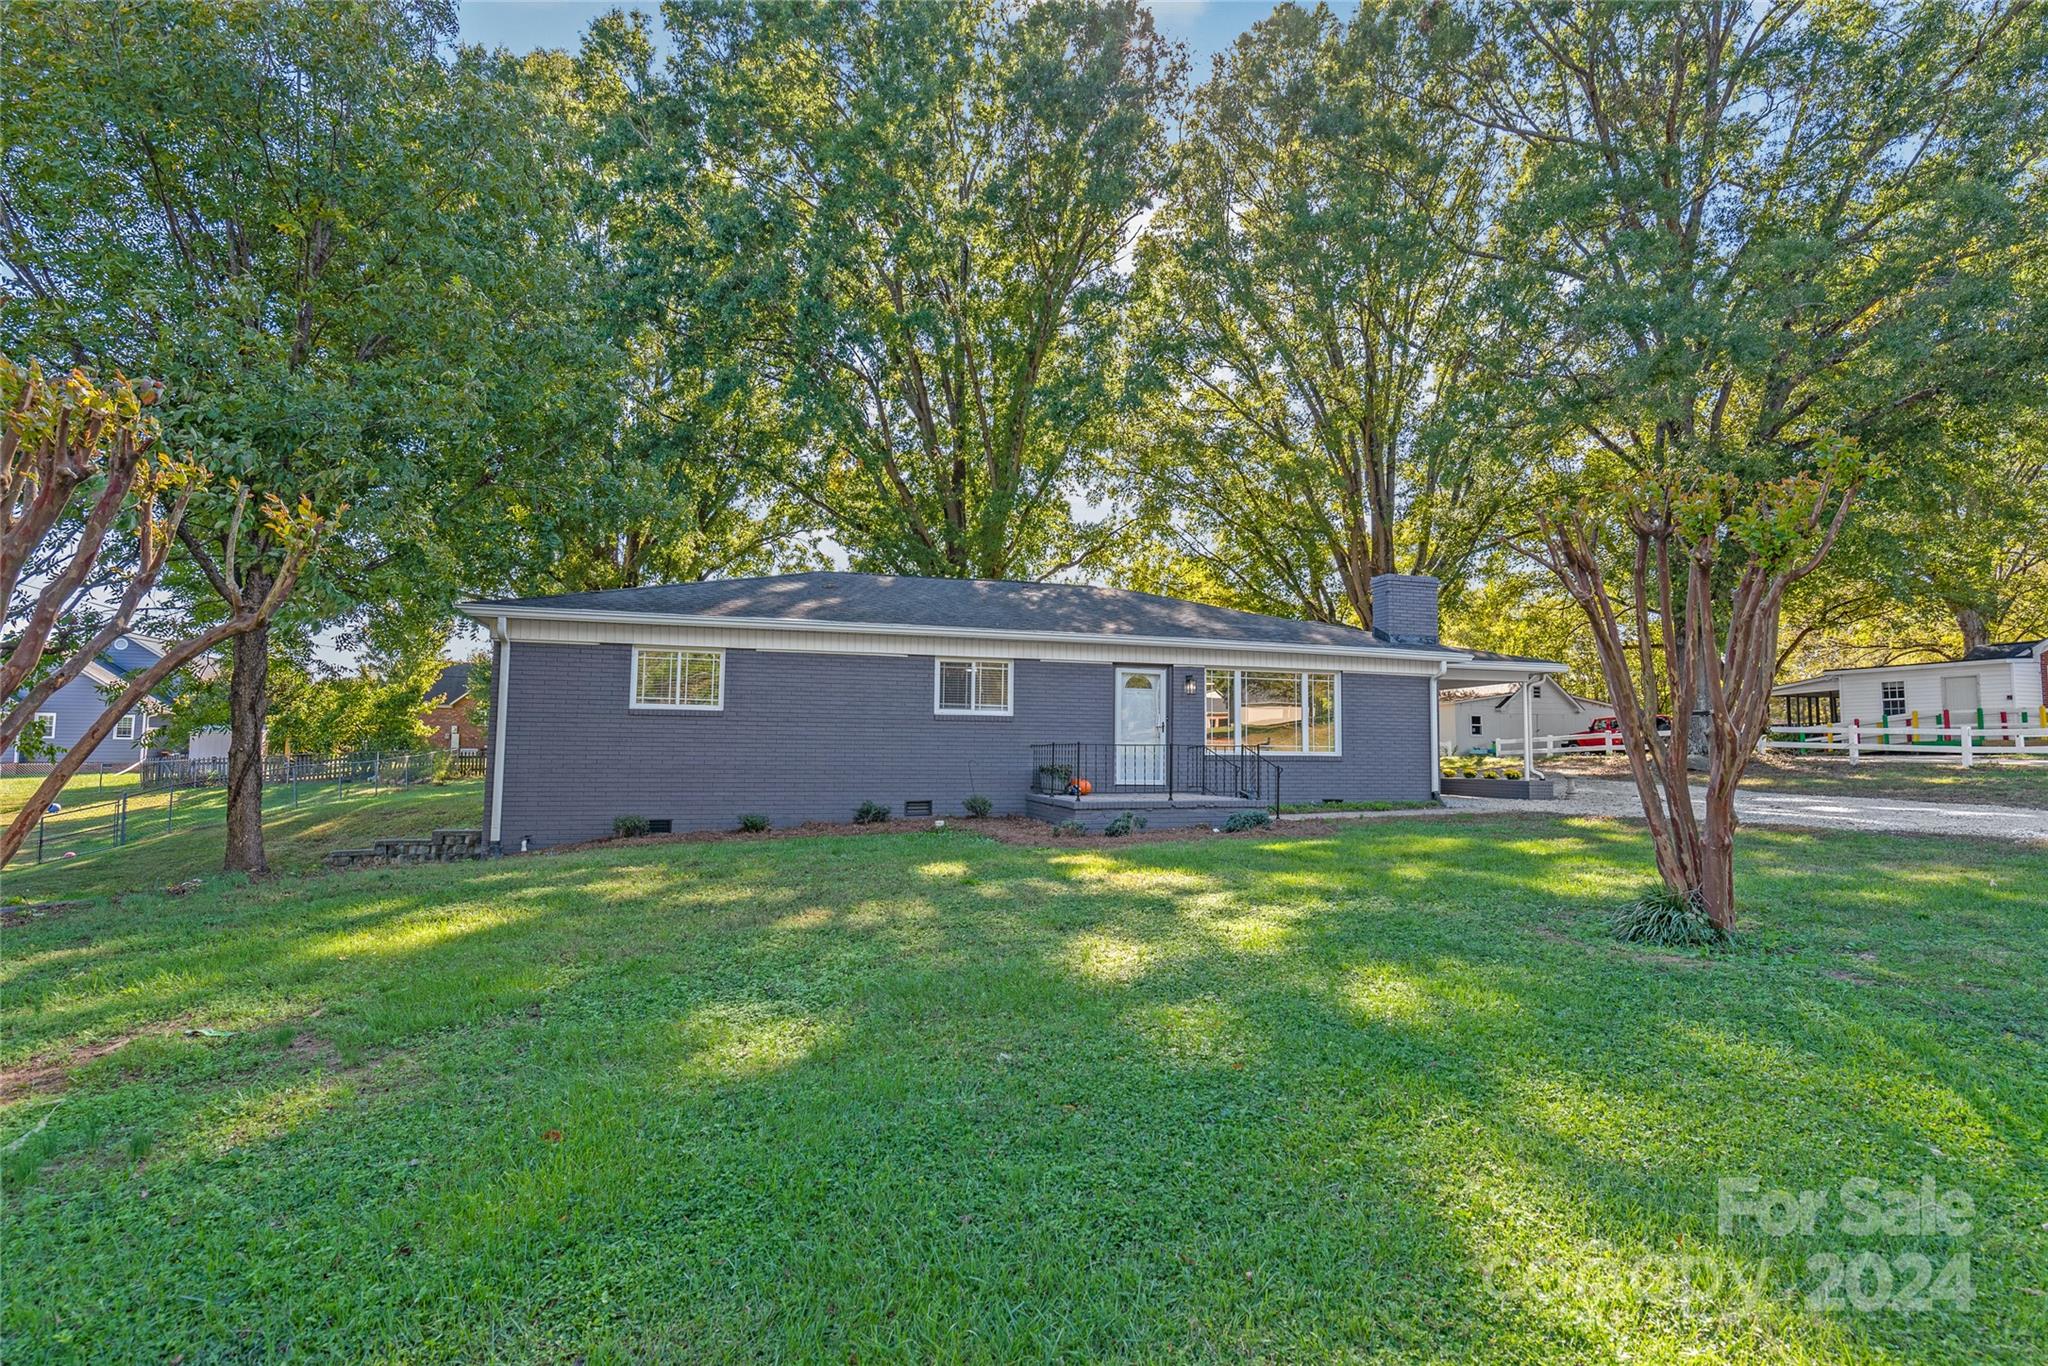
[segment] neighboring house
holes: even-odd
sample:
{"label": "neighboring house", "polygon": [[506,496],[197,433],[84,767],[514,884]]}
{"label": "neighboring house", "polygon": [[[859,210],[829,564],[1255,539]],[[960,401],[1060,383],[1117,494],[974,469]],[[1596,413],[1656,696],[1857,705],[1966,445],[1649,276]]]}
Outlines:
{"label": "neighboring house", "polygon": [[[1445,752],[1489,751],[1501,740],[1521,741],[1524,724],[1521,683],[1496,683],[1441,691],[1439,695],[1439,736]],[[1533,733],[1538,737],[1574,735],[1584,732],[1594,719],[1613,714],[1607,704],[1577,697],[1552,678],[1528,684]]]}
{"label": "neighboring house", "polygon": [[[106,690],[159,661],[167,650],[162,641],[132,631],[117,638],[79,676],[56,691],[37,713],[50,721],[54,741],[60,752],[67,751],[103,713],[107,702]],[[161,715],[171,699],[171,684],[167,681],[132,714],[119,720],[113,732],[95,748],[85,765],[85,771],[124,769],[145,759],[171,756],[173,752],[150,738],[162,726]],[[220,758],[227,753],[228,731],[221,729],[195,732],[184,745],[184,758]],[[0,752],[0,764],[23,762],[15,747]],[[49,760],[39,759],[28,762],[44,766]]]}
{"label": "neighboring house", "polygon": [[1833,670],[1816,677],[1783,684],[1773,689],[1775,721],[1798,725],[1854,721],[1861,727],[1907,724],[1917,714],[1921,726],[1939,726],[1944,712],[1950,718],[1945,724],[1997,729],[2040,726],[2044,694],[2048,687],[2048,639],[1987,645],[1969,650],[1960,660]]}
{"label": "neighboring house", "polygon": [[485,836],[494,848],[538,847],[608,835],[617,816],[645,817],[659,829],[730,829],[741,813],[761,813],[777,824],[846,820],[867,800],[899,816],[958,816],[964,797],[987,795],[997,812],[1099,823],[1125,807],[1144,810],[1154,826],[1219,822],[1235,807],[1290,801],[1427,799],[1437,787],[1437,688],[1555,675],[1563,664],[1480,656],[1439,643],[1436,580],[1389,574],[1373,581],[1376,631],[1259,615],[1097,586],[813,573],[463,604],[494,638]]}
{"label": "neighboring house", "polygon": [[[162,656],[161,646],[147,637],[131,634],[117,638],[101,656],[87,664],[80,675],[57,689],[37,711],[37,717],[47,722],[45,736],[62,754],[77,744],[106,710],[108,690],[118,687],[127,676],[146,668]],[[151,712],[159,703],[154,697],[118,721],[113,731],[95,747],[85,764],[85,771],[127,768],[154,753],[149,744]],[[15,746],[0,752],[0,763],[11,764],[24,761]],[[40,756],[26,762],[43,765],[49,761]]]}
{"label": "neighboring house", "polygon": [[482,751],[485,739],[471,718],[477,701],[469,692],[471,667],[467,662],[445,666],[423,697],[421,721],[432,733],[428,743],[431,747],[458,754],[476,754]]}

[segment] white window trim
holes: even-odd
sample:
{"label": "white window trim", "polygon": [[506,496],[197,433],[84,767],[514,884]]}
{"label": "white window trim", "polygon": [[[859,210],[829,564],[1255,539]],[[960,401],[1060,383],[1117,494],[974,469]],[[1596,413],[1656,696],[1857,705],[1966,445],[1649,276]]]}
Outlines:
{"label": "white window trim", "polygon": [[111,737],[120,740],[133,740],[137,738],[138,728],[138,713],[131,711],[118,720]]}
{"label": "white window trim", "polygon": [[[56,734],[58,714],[53,712],[36,712],[33,717],[34,722],[45,723],[41,728],[41,745],[50,749],[57,749]],[[19,753],[18,740],[15,752]]]}
{"label": "white window trim", "polygon": [[[1302,736],[1304,748],[1292,751],[1265,750],[1277,759],[1337,759],[1342,757],[1343,717],[1343,671],[1322,669],[1293,670],[1260,668],[1246,669],[1204,667],[1202,685],[1206,690],[1206,677],[1209,672],[1224,672],[1234,676],[1232,698],[1233,720],[1233,745],[1243,747],[1243,678],[1246,673],[1296,673],[1301,679],[1303,711]],[[1308,717],[1308,680],[1309,676],[1329,676],[1332,680],[1332,719],[1334,747],[1331,751],[1311,751],[1306,748]],[[1204,725],[1203,743],[1205,748],[1210,746]]]}
{"label": "white window trim", "polygon": [[[1906,685],[1904,679],[1892,679],[1879,681],[1880,718],[1907,715],[1909,710],[1906,704]],[[1899,689],[1898,711],[1887,710],[1886,688],[1895,686]]]}
{"label": "white window trim", "polygon": [[[629,710],[644,711],[681,711],[714,712],[722,711],[725,693],[726,653],[723,649],[707,649],[677,646],[635,646],[632,651],[631,665],[629,669],[627,700]],[[712,656],[717,663],[718,699],[715,703],[667,702],[641,702],[636,698],[640,656],[650,653],[686,656],[694,654]]]}
{"label": "white window trim", "polygon": [[[1016,677],[1013,659],[977,656],[942,656],[934,658],[933,707],[934,715],[959,718],[1001,718],[1014,716]],[[945,707],[942,701],[942,680],[944,667],[949,664],[963,664],[977,667],[986,664],[999,664],[1004,666],[1006,674],[1005,705],[999,709],[975,705],[971,700],[968,707]],[[975,684],[970,687],[970,700],[978,696],[978,675]]]}

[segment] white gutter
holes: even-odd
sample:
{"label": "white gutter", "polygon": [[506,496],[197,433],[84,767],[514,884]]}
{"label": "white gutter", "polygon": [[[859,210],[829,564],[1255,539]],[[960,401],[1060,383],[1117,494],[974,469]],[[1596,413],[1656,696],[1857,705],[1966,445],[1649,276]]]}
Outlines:
{"label": "white gutter", "polygon": [[501,645],[496,677],[493,725],[494,737],[491,760],[492,778],[488,818],[487,848],[490,853],[502,853],[502,796],[507,754],[505,742],[506,712],[511,651],[504,616],[499,616],[491,629],[492,639]]}
{"label": "white gutter", "polygon": [[456,609],[487,625],[493,617],[502,631],[507,619],[572,621],[688,627],[702,629],[753,629],[870,635],[912,635],[979,640],[1015,639],[1137,647],[1231,649],[1317,655],[1340,654],[1376,658],[1473,663],[1473,655],[1450,648],[1371,646],[1252,641],[1209,636],[1158,637],[1105,633],[950,627],[905,623],[852,623],[776,617],[769,618],[554,608],[519,608],[480,603],[462,603]]}

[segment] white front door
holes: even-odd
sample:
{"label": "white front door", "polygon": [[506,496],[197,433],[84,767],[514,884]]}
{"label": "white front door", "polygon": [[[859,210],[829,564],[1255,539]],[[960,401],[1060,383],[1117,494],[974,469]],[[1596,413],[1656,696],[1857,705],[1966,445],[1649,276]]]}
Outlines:
{"label": "white front door", "polygon": [[1118,669],[1116,673],[1115,724],[1116,748],[1115,776],[1118,786],[1165,785],[1166,704],[1167,692],[1165,671],[1149,669]]}
{"label": "white front door", "polygon": [[1949,725],[1956,726],[1966,724],[1975,725],[1977,721],[1976,712],[1981,703],[1979,679],[1975,674],[1943,676],[1942,693],[1943,707],[1949,714]]}

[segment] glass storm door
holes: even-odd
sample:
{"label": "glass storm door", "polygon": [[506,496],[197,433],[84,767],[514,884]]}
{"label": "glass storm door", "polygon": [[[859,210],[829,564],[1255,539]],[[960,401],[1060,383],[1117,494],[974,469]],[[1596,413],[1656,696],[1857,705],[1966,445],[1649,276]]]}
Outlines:
{"label": "glass storm door", "polygon": [[1164,786],[1166,724],[1166,678],[1163,670],[1139,669],[1117,669],[1116,674],[1115,728],[1116,744],[1115,779],[1119,786]]}

